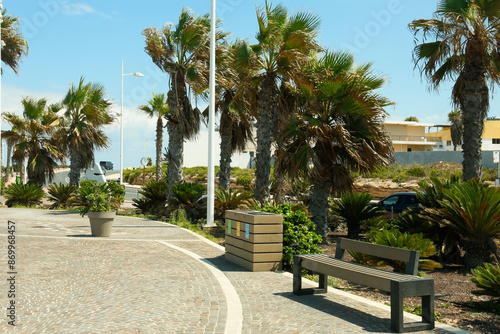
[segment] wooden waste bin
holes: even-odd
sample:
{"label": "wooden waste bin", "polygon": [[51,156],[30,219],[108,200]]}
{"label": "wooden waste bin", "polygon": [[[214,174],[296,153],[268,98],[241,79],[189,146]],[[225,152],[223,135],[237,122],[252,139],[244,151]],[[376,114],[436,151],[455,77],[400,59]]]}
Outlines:
{"label": "wooden waste bin", "polygon": [[257,211],[243,210],[228,210],[225,214],[225,259],[251,271],[266,271],[281,270],[282,266],[281,264],[283,244],[283,219],[281,215]]}

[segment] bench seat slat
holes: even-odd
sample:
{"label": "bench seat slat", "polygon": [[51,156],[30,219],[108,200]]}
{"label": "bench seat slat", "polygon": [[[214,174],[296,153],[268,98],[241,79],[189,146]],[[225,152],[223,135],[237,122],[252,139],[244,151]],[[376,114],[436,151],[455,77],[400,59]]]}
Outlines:
{"label": "bench seat slat", "polygon": [[365,242],[361,242],[354,240],[342,238],[341,243],[341,248],[348,250],[370,255],[382,258],[394,260],[399,261],[408,262],[410,259],[411,250],[381,245]]}
{"label": "bench seat slat", "polygon": [[418,280],[419,276],[414,276],[368,267],[362,265],[333,258],[323,254],[317,254],[313,255],[303,255],[301,263],[302,268],[322,273],[359,284],[368,286],[385,291],[390,292],[391,288],[390,286],[392,280],[403,281]]}

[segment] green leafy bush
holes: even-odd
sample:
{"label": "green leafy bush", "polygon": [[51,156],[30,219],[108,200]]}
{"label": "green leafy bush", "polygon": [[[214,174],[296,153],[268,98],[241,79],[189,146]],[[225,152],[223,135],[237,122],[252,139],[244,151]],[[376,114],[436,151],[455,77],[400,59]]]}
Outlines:
{"label": "green leafy bush", "polygon": [[253,179],[254,178],[250,175],[246,175],[245,174],[238,176],[236,179],[236,184],[241,185],[243,186],[246,191],[247,189],[247,191],[251,189],[250,186]]}
{"label": "green leafy bush", "polygon": [[471,281],[476,284],[477,287],[482,290],[471,291],[476,294],[493,296],[499,298],[500,296],[500,265],[494,266],[489,263],[484,263],[484,265],[471,270],[471,273],[475,276],[470,278]]}
{"label": "green leafy bush", "polygon": [[5,190],[5,195],[4,195],[7,200],[5,204],[9,207],[16,206],[21,206],[30,207],[42,204],[42,200],[45,196],[45,193],[41,187],[37,185],[28,183],[24,185],[22,184],[12,184],[8,186]]}
{"label": "green leafy bush", "polygon": [[59,183],[59,184],[54,183],[48,186],[48,197],[47,195],[49,201],[53,202],[50,208],[52,209],[65,208],[70,207],[74,204],[75,200],[76,191],[77,187],[75,185]]}
{"label": "green leafy bush", "polygon": [[[371,231],[368,237],[369,241],[375,244],[383,245],[405,249],[416,250],[420,252],[419,269],[426,269],[428,270],[442,267],[440,264],[427,258],[436,254],[437,250],[431,240],[423,238],[423,233],[418,233],[414,234],[404,233],[396,229],[386,230],[384,229],[380,231]],[[394,271],[401,272],[405,272],[406,264],[405,262],[386,259],[378,259],[379,262],[389,266],[393,267]]]}
{"label": "green leafy bush", "polygon": [[407,171],[407,174],[411,176],[418,177],[423,177],[425,176],[425,172],[423,167],[421,166],[412,166],[414,167],[410,167]]}
{"label": "green leafy bush", "polygon": [[93,180],[85,180],[80,183],[80,187],[77,191],[76,202],[78,212],[83,216],[90,211],[97,212],[116,211],[124,201],[125,188],[115,181],[109,181],[104,183]]}
{"label": "green leafy bush", "polygon": [[322,240],[321,236],[317,235],[315,232],[315,225],[306,215],[304,211],[296,210],[289,204],[282,204],[275,206],[267,205],[259,210],[276,214],[281,214],[283,217],[283,265],[285,269],[291,269],[293,264],[293,256],[297,254],[311,254],[322,253],[318,245]]}
{"label": "green leafy bush", "polygon": [[139,191],[139,193],[142,197],[139,199],[133,198],[133,206],[137,208],[144,214],[149,214],[157,216],[160,216],[164,214],[166,210],[165,206],[167,202],[167,191],[168,187],[166,181],[162,180],[158,181],[151,181],[146,183]]}

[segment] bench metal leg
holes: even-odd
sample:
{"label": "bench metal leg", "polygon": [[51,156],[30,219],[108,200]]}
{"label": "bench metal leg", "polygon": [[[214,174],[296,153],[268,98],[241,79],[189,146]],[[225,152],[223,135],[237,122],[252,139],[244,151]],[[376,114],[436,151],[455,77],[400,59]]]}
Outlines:
{"label": "bench metal leg", "polygon": [[312,288],[302,289],[302,270],[301,261],[302,259],[300,255],[294,255],[293,274],[293,293],[296,295],[306,295],[326,293],[328,285],[327,283],[328,275],[319,273],[319,288]]}
{"label": "bench metal leg", "polygon": [[[419,282],[411,281],[391,281],[391,330],[399,333],[434,329],[435,326],[434,313],[434,281],[431,279]],[[422,305],[422,322],[417,322],[404,324],[403,313],[403,299],[406,297],[412,297],[414,296],[420,296]]]}
{"label": "bench metal leg", "polygon": [[296,295],[301,295],[302,289],[302,284],[301,270],[302,272],[301,263],[301,257],[297,255],[294,255],[293,262],[293,293]]}

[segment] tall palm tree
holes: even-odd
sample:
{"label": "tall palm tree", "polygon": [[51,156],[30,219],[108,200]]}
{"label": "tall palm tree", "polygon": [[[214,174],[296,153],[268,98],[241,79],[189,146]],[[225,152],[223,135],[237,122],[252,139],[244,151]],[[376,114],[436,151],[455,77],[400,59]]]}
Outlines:
{"label": "tall palm tree", "polygon": [[110,110],[111,106],[111,102],[105,98],[106,93],[104,86],[94,83],[84,83],[83,76],[76,87],[73,82],[62,102],[64,109],[65,107],[63,128],[59,135],[61,141],[61,145],[65,148],[70,158],[70,184],[79,185],[80,174],[81,170],[91,167],[94,162],[94,150],[101,148],[105,148],[109,146],[109,139],[103,131],[103,126],[112,123],[115,118]]}
{"label": "tall palm tree", "polygon": [[451,112],[448,115],[448,119],[451,125],[450,129],[451,139],[453,144],[454,150],[455,152],[457,148],[457,146],[462,145],[463,129],[462,114],[460,110],[456,110]]}
{"label": "tall palm tree", "polygon": [[242,44],[241,54],[247,54],[247,62],[240,58],[239,65],[254,66],[257,73],[254,79],[257,84],[257,103],[256,107],[257,131],[256,178],[255,199],[261,202],[268,200],[270,185],[271,155],[271,148],[278,124],[283,101],[280,95],[280,83],[293,76],[294,72],[300,72],[300,66],[304,64],[312,53],[321,50],[315,38],[319,32],[320,21],[317,15],[307,12],[298,12],[293,15],[289,15],[288,11],[283,5],[279,4],[274,7],[266,1],[264,7],[257,9],[257,17],[259,28],[256,36],[257,44],[251,46]]}
{"label": "tall palm tree", "polygon": [[163,138],[163,118],[167,115],[169,111],[166,99],[164,94],[157,94],[153,93],[153,97],[148,102],[149,105],[143,105],[138,108],[144,112],[150,117],[157,117],[156,136],[156,181],[159,181],[162,177],[161,154]]}
{"label": "tall palm tree", "polygon": [[312,192],[309,210],[317,227],[317,233],[325,237],[327,233],[328,198],[331,192],[338,194],[349,190],[353,182],[348,169],[357,169],[361,171],[368,171],[379,165],[387,164],[392,157],[392,147],[389,135],[385,132],[382,121],[385,114],[383,108],[391,103],[374,91],[382,86],[385,80],[374,75],[371,71],[371,63],[355,67],[352,55],[339,52],[326,52],[321,59],[311,61],[310,65],[304,68],[304,76],[295,78],[298,101],[298,112],[286,125],[282,135],[284,151],[278,158],[277,168],[286,173],[294,180],[301,177],[311,180]]}
{"label": "tall palm tree", "polygon": [[175,184],[182,181],[183,149],[184,140],[192,138],[199,132],[201,121],[201,114],[197,108],[193,108],[188,97],[188,84],[196,91],[201,91],[208,84],[208,69],[210,20],[208,14],[199,17],[192,15],[189,9],[184,8],[176,25],[168,24],[161,29],[151,27],[146,29],[142,33],[145,37],[146,46],[145,51],[152,59],[153,63],[170,76],[170,85],[167,97],[169,112],[166,116],[169,139],[167,154],[167,183],[170,189]]}
{"label": "tall palm tree", "polygon": [[19,18],[7,14],[6,8],[2,10],[1,34],[4,44],[1,48],[1,59],[6,64],[17,74],[19,69],[19,64],[21,61],[22,57],[28,55],[28,46],[27,41],[23,38],[19,24]]}
{"label": "tall palm tree", "polygon": [[8,145],[12,147],[12,152],[8,153],[8,160],[12,160],[12,164],[13,163],[18,165],[20,169],[20,174],[21,180],[24,180],[24,172],[25,160],[26,156],[19,151],[15,149],[16,145],[21,142],[26,141],[26,131],[25,122],[24,118],[20,117],[13,113],[3,113],[3,118],[11,125],[11,130],[2,131],[2,139],[5,139],[7,141]]}
{"label": "tall palm tree", "polygon": [[483,129],[483,123],[488,111],[489,103],[488,80],[491,85],[499,82],[500,50],[499,27],[500,0],[441,0],[438,4],[434,19],[424,19],[414,20],[409,26],[416,36],[423,35],[423,42],[416,45],[413,54],[415,63],[419,68],[422,74],[429,79],[430,86],[437,89],[444,79],[451,79],[455,81],[452,92],[452,100],[454,105],[462,110],[463,118],[463,177],[465,181],[474,178],[479,178],[481,173],[481,137]]}
{"label": "tall palm tree", "polygon": [[253,142],[253,117],[251,114],[251,102],[255,96],[253,88],[250,81],[252,77],[248,68],[240,68],[236,70],[236,64],[238,60],[241,41],[237,41],[218,53],[218,62],[216,79],[218,84],[218,92],[217,96],[216,109],[220,114],[220,122],[219,131],[221,140],[221,144],[219,180],[219,187],[228,190],[230,185],[231,158],[233,153],[245,150],[248,142]]}
{"label": "tall palm tree", "polygon": [[54,169],[57,165],[56,161],[62,158],[62,152],[56,147],[52,137],[60,123],[60,117],[56,114],[60,109],[60,105],[53,105],[47,106],[47,99],[41,99],[23,98],[22,103],[24,109],[23,114],[23,118],[11,118],[12,124],[17,129],[4,132],[5,136],[13,142],[17,142],[14,148],[14,160],[20,161],[28,157],[28,182],[36,185],[41,186],[47,181],[52,182],[54,175]]}

